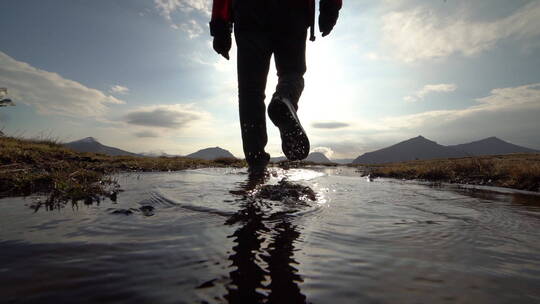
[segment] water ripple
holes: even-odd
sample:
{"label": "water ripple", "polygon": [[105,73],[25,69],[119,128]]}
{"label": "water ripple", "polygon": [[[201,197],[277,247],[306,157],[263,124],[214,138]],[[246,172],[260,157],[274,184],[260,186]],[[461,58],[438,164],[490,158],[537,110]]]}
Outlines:
{"label": "water ripple", "polygon": [[[540,223],[540,196],[516,191],[444,185],[434,187],[428,184],[384,179],[367,180],[349,167],[282,170],[274,168],[261,180],[251,183],[244,169],[202,169],[171,173],[124,174],[118,177],[125,191],[119,194],[116,202],[106,201],[92,205],[75,205],[48,212],[41,210],[35,214],[28,206],[32,199],[10,198],[0,200],[0,212],[4,215],[0,227],[0,292],[5,302],[77,302],[233,303],[437,303],[441,302],[476,303],[537,303],[540,299]],[[150,215],[142,212],[142,208],[153,211]]]}

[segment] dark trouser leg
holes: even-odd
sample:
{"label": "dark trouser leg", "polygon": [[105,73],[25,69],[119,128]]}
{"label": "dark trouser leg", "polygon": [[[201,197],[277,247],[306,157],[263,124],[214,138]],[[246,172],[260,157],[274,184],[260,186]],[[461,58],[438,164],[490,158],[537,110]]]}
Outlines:
{"label": "dark trouser leg", "polygon": [[308,157],[310,146],[309,139],[296,114],[299,99],[304,87],[304,83],[303,76],[306,70],[305,54],[307,30],[305,23],[300,24],[291,21],[289,31],[275,31],[272,36],[275,42],[275,47],[274,51],[276,66],[278,73],[278,84],[272,100],[269,105],[269,116],[274,124],[279,128],[282,142],[282,149],[286,157],[290,160],[300,160]]}
{"label": "dark trouser leg", "polygon": [[265,102],[264,104],[266,83],[271,57],[271,50],[268,39],[265,39],[264,35],[258,32],[240,31],[235,31],[235,36],[238,49],[238,76],[239,98],[239,110],[243,144],[243,148],[248,165],[253,165],[267,157],[264,149],[267,143],[267,139],[265,115]]}
{"label": "dark trouser leg", "polygon": [[304,81],[303,76],[306,71],[306,59],[305,55],[306,47],[307,27],[302,23],[296,25],[287,32],[281,33],[275,36],[275,50],[274,54],[278,78],[278,84],[274,95],[288,98],[298,110],[298,102],[304,88]]}
{"label": "dark trouser leg", "polygon": [[284,97],[289,99],[297,111],[298,109],[298,102],[302,92],[304,88],[304,80],[302,74],[286,74],[279,77],[278,83],[275,90],[274,97]]}

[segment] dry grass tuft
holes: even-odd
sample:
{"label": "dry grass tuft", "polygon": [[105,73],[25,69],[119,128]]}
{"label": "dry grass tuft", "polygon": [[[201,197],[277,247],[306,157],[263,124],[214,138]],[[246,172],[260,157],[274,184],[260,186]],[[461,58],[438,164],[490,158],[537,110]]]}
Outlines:
{"label": "dry grass tuft", "polygon": [[540,191],[540,154],[508,154],[510,155],[486,156],[451,159],[444,159],[417,161],[376,165],[368,165],[364,166],[367,173],[374,177],[385,177],[405,179],[416,179],[457,183],[488,185],[497,186],[533,191]]}
{"label": "dry grass tuft", "polygon": [[124,156],[110,156],[101,154],[76,152],[63,146],[56,141],[40,139],[34,140],[27,140],[8,137],[0,137],[0,196],[8,196],[29,195],[33,193],[46,193],[50,195],[47,204],[57,204],[61,202],[82,200],[86,201],[97,200],[101,197],[106,196],[115,199],[116,195],[120,189],[118,183],[110,177],[113,173],[135,171],[174,171],[194,168],[209,167],[240,167],[245,166],[245,161],[236,159],[219,159],[215,161],[210,161],[179,157],[146,157]]}

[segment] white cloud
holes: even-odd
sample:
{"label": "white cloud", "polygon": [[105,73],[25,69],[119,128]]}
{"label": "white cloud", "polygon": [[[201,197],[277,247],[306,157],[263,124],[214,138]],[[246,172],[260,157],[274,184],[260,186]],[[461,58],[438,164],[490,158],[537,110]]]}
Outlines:
{"label": "white cloud", "polygon": [[426,111],[409,115],[393,116],[367,121],[363,124],[353,124],[350,128],[338,130],[330,136],[319,137],[314,134],[310,134],[310,138],[315,145],[327,147],[333,150],[335,158],[355,157],[364,152],[376,150],[420,134],[444,144],[456,144],[476,140],[490,136],[497,136],[516,144],[538,149],[540,145],[538,116],[540,118],[540,83],[536,83],[522,86],[492,89],[488,96],[475,99],[475,104],[462,109]]}
{"label": "white cloud", "polygon": [[147,127],[152,127],[166,129],[187,129],[201,122],[206,122],[211,119],[211,115],[207,112],[196,109],[192,104],[175,104],[173,105],[159,105],[142,107],[131,111],[124,117],[125,122],[132,125]]}
{"label": "white cloud", "polygon": [[517,108],[540,107],[540,83],[536,83],[517,87],[505,88],[498,88],[491,91],[491,95],[487,97],[476,99],[482,104],[473,108],[480,109],[485,109],[494,110],[508,107],[513,108]]}
{"label": "white cloud", "polygon": [[323,129],[338,129],[348,127],[351,125],[349,123],[333,121],[315,121],[310,125],[314,128]]}
{"label": "white cloud", "polygon": [[433,93],[448,92],[452,92],[456,90],[457,88],[458,87],[454,84],[429,84],[422,87],[422,88],[411,95],[407,96],[404,97],[404,100],[408,102],[412,102],[424,99],[428,94]]}
{"label": "white cloud", "polygon": [[318,152],[324,154],[327,158],[331,158],[335,152],[329,147],[319,146],[321,147],[316,147],[311,150],[311,152]]}
{"label": "white cloud", "polygon": [[78,82],[64,78],[58,74],[36,68],[24,62],[18,61],[0,51],[0,86],[8,88],[11,97],[13,101],[35,106],[39,113],[46,114],[58,114],[76,117],[101,116],[107,112],[109,104],[124,104],[125,102],[95,89],[89,88]]}
{"label": "white cloud", "polygon": [[188,14],[194,12],[201,14],[208,18],[211,14],[211,0],[154,0],[155,7],[164,18],[169,22],[171,27],[175,29],[179,29],[186,32],[190,39],[197,37],[204,32],[203,26],[193,19],[186,22],[185,21],[178,23],[173,20],[174,19],[173,15],[178,12],[186,13]]}
{"label": "white cloud", "polygon": [[534,1],[509,16],[490,22],[478,22],[467,20],[462,15],[440,16],[426,6],[402,11],[394,11],[382,17],[384,39],[391,47],[396,58],[406,62],[412,62],[425,59],[441,58],[454,54],[461,54],[467,56],[475,55],[493,47],[499,40],[512,37],[517,39],[534,37],[540,35],[540,1]]}
{"label": "white cloud", "polygon": [[210,113],[199,109],[194,104],[174,104],[170,105],[158,105],[144,106],[133,109],[123,116],[118,118],[119,124],[112,129],[111,133],[122,134],[126,136],[132,136],[138,139],[132,143],[132,150],[143,151],[148,151],[148,145],[156,146],[169,151],[176,151],[173,153],[184,153],[194,148],[194,144],[198,146],[216,138],[216,128],[214,119]]}
{"label": "white cloud", "polygon": [[142,130],[134,133],[133,135],[140,138],[152,138],[159,137],[159,135],[157,132],[149,130]]}
{"label": "white cloud", "polygon": [[129,92],[129,88],[128,88],[124,86],[119,85],[115,85],[111,87],[110,90],[111,93],[123,94],[127,94]]}
{"label": "white cloud", "polygon": [[[444,110],[430,111],[404,116],[391,117],[383,119],[383,123],[390,129],[400,129],[425,128],[431,125],[442,125],[442,124],[473,116],[480,120],[485,118],[487,113],[493,112],[520,111],[527,111],[531,109],[540,109],[540,83],[516,87],[492,89],[490,96],[476,99],[478,104],[464,109],[452,110]],[[500,123],[497,121],[491,121],[494,125]]]}
{"label": "white cloud", "polygon": [[161,15],[171,22],[172,18],[172,14],[176,11],[188,12],[195,11],[201,12],[207,15],[211,14],[211,0],[154,0],[154,3]]}
{"label": "white cloud", "polygon": [[192,39],[197,37],[201,35],[204,31],[202,27],[194,20],[193,19],[188,21],[181,24],[178,28],[182,30],[187,33],[189,38]]}

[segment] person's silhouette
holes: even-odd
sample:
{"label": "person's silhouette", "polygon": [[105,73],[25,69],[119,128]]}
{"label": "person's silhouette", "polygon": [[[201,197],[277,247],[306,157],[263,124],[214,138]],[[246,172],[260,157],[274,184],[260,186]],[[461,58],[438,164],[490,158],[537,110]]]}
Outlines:
{"label": "person's silhouette", "polygon": [[[305,54],[307,30],[311,26],[311,40],[314,41],[315,0],[213,0],[213,7],[210,31],[213,37],[213,49],[228,60],[232,42],[231,37],[233,26],[238,52],[238,67],[239,109],[244,153],[251,172],[264,170],[270,157],[265,151],[267,139],[265,116],[265,90],[271,57],[273,53],[278,76],[278,84],[268,107],[268,114],[271,120],[280,130],[283,151],[288,160],[298,160],[306,158],[309,152],[309,140],[297,117],[298,102],[304,87],[303,75],[307,72]],[[337,21],[343,0],[320,0],[319,28],[323,37],[330,33]]]}

